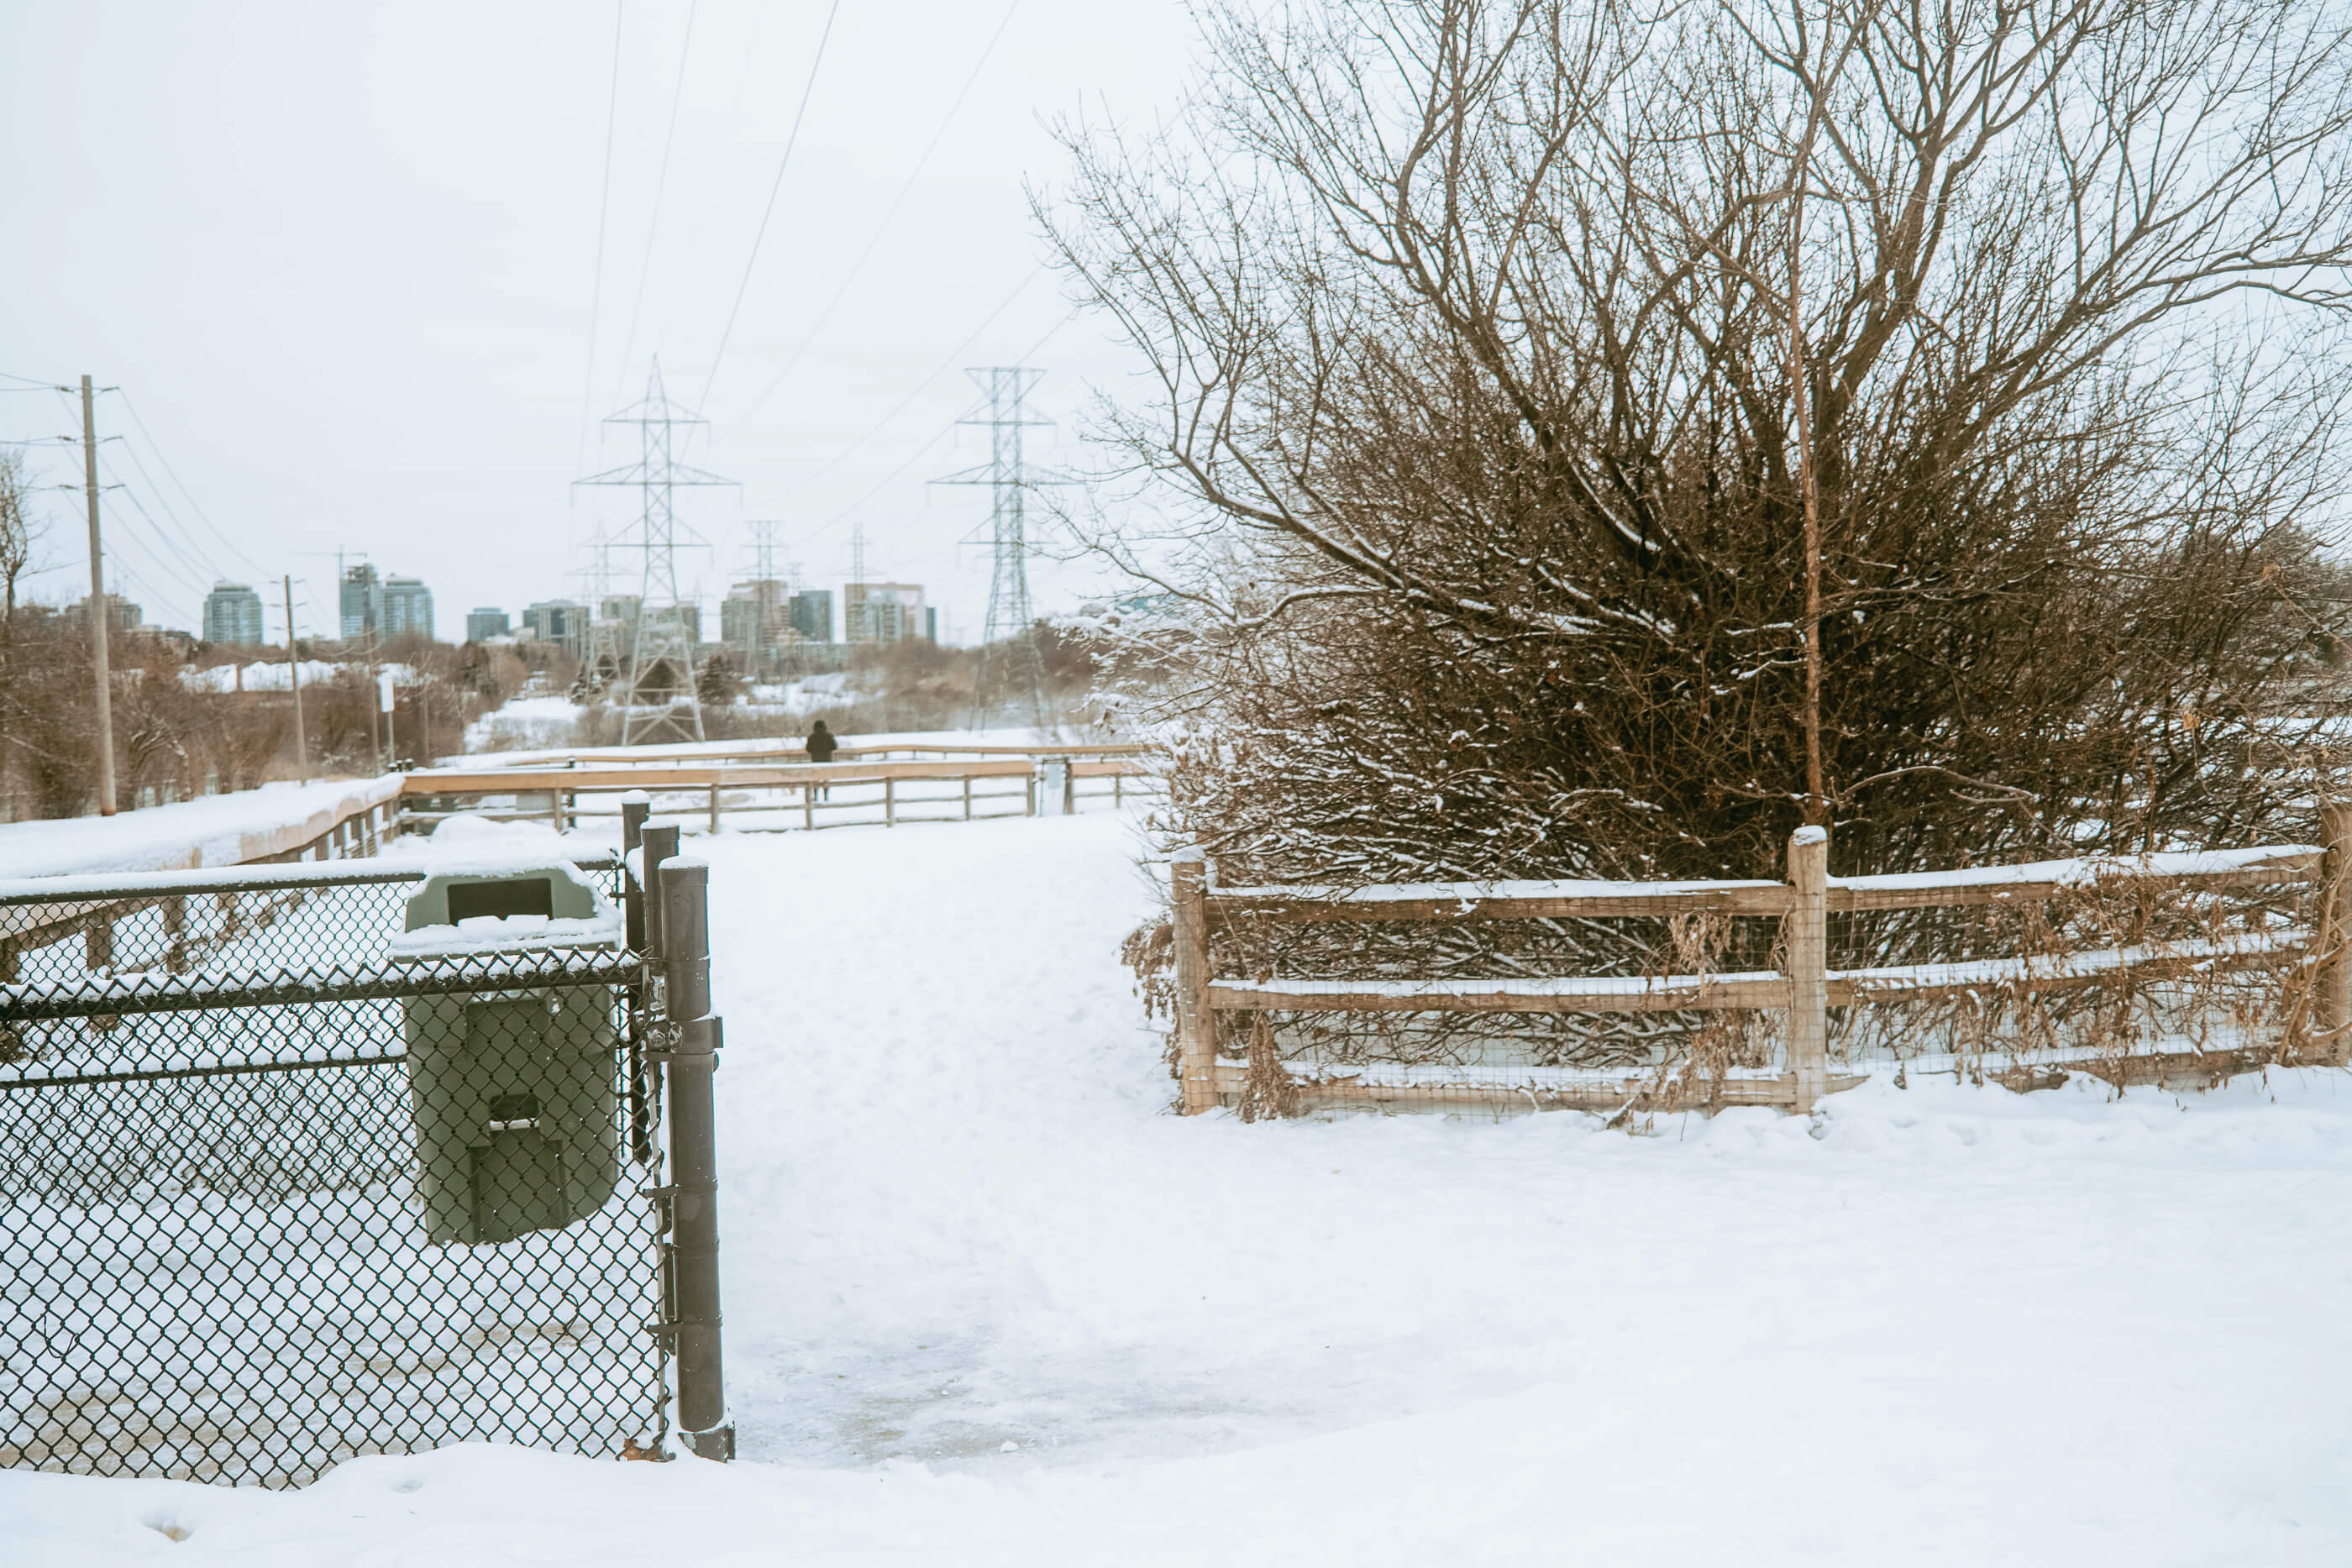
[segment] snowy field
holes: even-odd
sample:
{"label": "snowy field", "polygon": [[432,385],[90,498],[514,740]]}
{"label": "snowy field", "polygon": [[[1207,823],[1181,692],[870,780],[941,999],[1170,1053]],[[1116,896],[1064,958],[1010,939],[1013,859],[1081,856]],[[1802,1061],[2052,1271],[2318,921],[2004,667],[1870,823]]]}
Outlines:
{"label": "snowy field", "polygon": [[1124,819],[1105,815],[836,833],[690,840],[713,868],[714,977],[730,1042],[719,1084],[729,1380],[746,1463],[615,1464],[479,1448],[354,1462],[299,1493],[0,1472],[0,1563],[47,1564],[1161,1563],[2330,1563],[2352,1560],[2352,1079],[2281,1072],[2208,1096],[1868,1085],[1805,1123],[1759,1111],[1660,1122],[1635,1137],[1572,1114],[1255,1124],[1181,1118],[1115,948],[1152,900]]}

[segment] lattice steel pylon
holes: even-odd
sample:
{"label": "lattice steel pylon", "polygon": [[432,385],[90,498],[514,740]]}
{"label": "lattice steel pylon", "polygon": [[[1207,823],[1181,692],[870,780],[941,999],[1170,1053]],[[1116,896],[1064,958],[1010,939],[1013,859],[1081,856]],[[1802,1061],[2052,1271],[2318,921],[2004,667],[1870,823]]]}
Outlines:
{"label": "lattice steel pylon", "polygon": [[1025,493],[1034,486],[1073,482],[1065,476],[1024,463],[1022,431],[1052,422],[1024,414],[1025,396],[1045,372],[1024,367],[975,367],[966,372],[988,394],[987,413],[958,422],[992,429],[991,463],[932,481],[944,484],[988,484],[992,487],[992,587],[974,696],[974,727],[982,728],[999,707],[1013,702],[1024,706],[1030,723],[1042,730],[1046,725],[1044,676],[1026,574]]}
{"label": "lattice steel pylon", "polygon": [[601,692],[608,689],[620,679],[625,656],[617,623],[604,617],[604,607],[610,595],[614,573],[611,558],[616,540],[611,533],[600,528],[584,547],[593,552],[591,565],[566,575],[583,579],[587,586],[588,623],[583,646],[583,683]]}
{"label": "lattice steel pylon", "polygon": [[[642,586],[624,697],[622,745],[663,739],[704,739],[694,648],[675,565],[681,528],[675,513],[674,489],[686,486],[734,486],[737,482],[675,461],[675,427],[709,423],[666,396],[657,358],[652,363],[646,398],[604,421],[608,424],[635,424],[640,428],[642,456],[636,463],[574,481],[578,485],[638,487],[644,496],[640,521],[614,542],[644,554]],[[657,708],[647,700],[657,693],[662,699]]]}

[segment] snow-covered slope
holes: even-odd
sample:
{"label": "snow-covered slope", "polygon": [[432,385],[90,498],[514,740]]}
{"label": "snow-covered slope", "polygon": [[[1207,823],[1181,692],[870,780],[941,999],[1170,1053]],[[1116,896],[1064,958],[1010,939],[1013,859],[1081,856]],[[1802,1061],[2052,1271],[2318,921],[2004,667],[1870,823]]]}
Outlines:
{"label": "snow-covered slope", "polygon": [[0,1562],[194,1564],[1108,1563],[2335,1563],[2352,1560],[2352,1082],[2338,1073],[2284,1073],[2190,1099],[2083,1085],[2041,1094],[1874,1082],[1809,1124],[1759,1111],[1663,1122],[1636,1137],[1573,1115],[1256,1124],[1181,1118],[1114,953],[1150,898],[1118,818],[1094,816],[858,832],[693,840],[713,866],[715,978],[729,1041],[719,1088],[728,1368],[746,1463],[634,1466],[479,1448],[357,1462],[296,1495],[0,1472]]}

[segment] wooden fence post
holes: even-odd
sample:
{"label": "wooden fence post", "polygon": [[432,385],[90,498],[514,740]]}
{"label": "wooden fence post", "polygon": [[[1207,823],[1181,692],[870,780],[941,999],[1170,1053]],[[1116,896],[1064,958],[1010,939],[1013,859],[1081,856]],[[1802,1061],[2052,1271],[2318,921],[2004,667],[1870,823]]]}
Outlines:
{"label": "wooden fence post", "polygon": [[709,831],[714,834],[720,831],[721,820],[721,787],[715,781],[709,785]]}
{"label": "wooden fence post", "polygon": [[2329,1059],[2341,1065],[2352,1061],[2352,955],[2346,952],[2346,944],[2352,941],[2352,801],[2324,801],[2320,812],[2324,850],[2316,950],[2319,958],[2315,977],[2315,1018]]}
{"label": "wooden fence post", "polygon": [[972,777],[967,772],[961,779],[962,798],[962,815],[964,821],[969,821],[972,819]]}
{"label": "wooden fence post", "polygon": [[1189,1115],[1213,1110],[1218,1103],[1214,1073],[1216,1059],[1214,1017],[1209,1003],[1210,962],[1206,903],[1206,858],[1196,846],[1179,851],[1171,858],[1171,871],[1176,994],[1175,1005],[1183,1113]]}
{"label": "wooden fence post", "polygon": [[164,966],[167,973],[177,974],[184,972],[187,967],[187,947],[185,938],[186,900],[184,895],[169,895],[161,902],[161,921],[166,942]]}
{"label": "wooden fence post", "polygon": [[1806,826],[1792,833],[1788,849],[1788,879],[1794,894],[1784,934],[1790,998],[1786,1034],[1788,1064],[1795,1113],[1811,1115],[1826,1087],[1827,862],[1830,832],[1825,827]]}
{"label": "wooden fence post", "polygon": [[895,826],[895,778],[885,778],[885,790],[886,827]]}
{"label": "wooden fence post", "polygon": [[815,825],[814,808],[815,797],[815,785],[803,785],[804,830],[813,831]]}

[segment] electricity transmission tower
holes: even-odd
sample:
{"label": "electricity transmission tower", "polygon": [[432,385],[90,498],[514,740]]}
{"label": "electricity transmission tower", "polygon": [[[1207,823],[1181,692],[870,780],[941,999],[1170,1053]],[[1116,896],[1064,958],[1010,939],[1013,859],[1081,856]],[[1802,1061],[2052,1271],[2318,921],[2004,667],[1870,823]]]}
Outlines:
{"label": "electricity transmission tower", "polygon": [[987,414],[959,421],[992,430],[991,462],[934,481],[946,484],[988,484],[992,489],[991,528],[993,562],[991,591],[975,691],[975,727],[983,727],[1000,706],[1024,709],[1031,725],[1043,729],[1046,723],[1042,658],[1036,637],[1026,572],[1025,492],[1034,485],[1070,483],[1066,476],[1027,465],[1023,455],[1023,430],[1052,422],[1024,414],[1025,396],[1045,372],[1023,367],[968,368],[967,374],[988,394]]}
{"label": "electricity transmission tower", "polygon": [[585,543],[592,555],[591,564],[570,574],[585,581],[588,613],[587,633],[583,644],[583,683],[598,690],[606,690],[621,677],[624,657],[619,623],[605,617],[604,607],[611,595],[614,575],[612,554],[618,539],[602,528]]}
{"label": "electricity transmission tower", "polygon": [[736,482],[676,461],[676,428],[708,423],[683,406],[667,398],[656,358],[651,368],[646,398],[604,421],[608,424],[635,424],[641,430],[641,460],[576,481],[579,485],[636,487],[643,493],[640,521],[611,543],[643,553],[643,576],[636,626],[628,664],[621,744],[625,745],[665,738],[701,740],[704,730],[688,611],[678,586],[676,559],[682,530],[676,515],[674,491],[678,486],[733,486]]}
{"label": "electricity transmission tower", "polygon": [[782,524],[772,519],[754,519],[744,524],[751,535],[752,565],[751,580],[755,621],[746,638],[744,674],[751,678],[762,678],[772,659],[772,652],[782,641],[785,583],[778,579],[775,567],[776,534]]}

